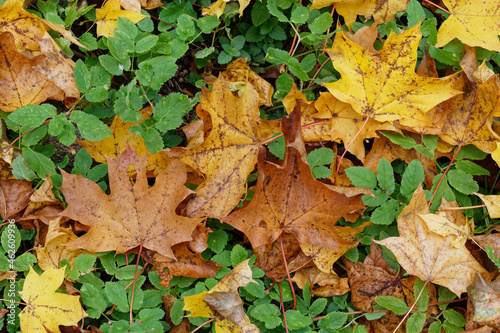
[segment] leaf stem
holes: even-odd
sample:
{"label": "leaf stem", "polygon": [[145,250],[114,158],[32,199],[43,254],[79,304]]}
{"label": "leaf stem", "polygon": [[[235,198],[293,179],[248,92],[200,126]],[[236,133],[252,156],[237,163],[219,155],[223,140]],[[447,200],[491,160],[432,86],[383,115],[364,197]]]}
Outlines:
{"label": "leaf stem", "polygon": [[138,252],[136,264],[134,276],[132,290],[131,294],[130,311],[130,324],[134,323],[133,322],[133,305],[134,299],[135,287],[136,281],[138,276],[137,273],[139,262],[141,256],[142,250],[143,248],[141,243],[139,246],[139,252]]}
{"label": "leaf stem", "polygon": [[190,332],[193,333],[194,333],[200,329],[207,324],[208,324],[214,321],[215,319],[216,318],[211,318],[213,319],[210,319],[207,321],[203,323],[192,331]]}
{"label": "leaf stem", "polygon": [[429,282],[430,281],[426,281],[421,290],[410,309],[409,309],[403,318],[398,325],[394,330],[393,333],[395,333],[397,332],[399,328],[407,318],[417,303],[422,294],[426,287]]}
{"label": "leaf stem", "polygon": [[306,86],[306,90],[310,88],[313,82],[321,70],[329,60],[332,60],[329,58],[327,58],[315,73],[313,77],[310,81],[307,87]]}
{"label": "leaf stem", "polygon": [[439,9],[440,9],[450,15],[451,15],[451,12],[450,12],[446,9],[434,3],[429,0],[422,0],[425,2],[434,6]]}
{"label": "leaf stem", "polygon": [[460,210],[473,209],[486,207],[486,205],[484,204],[482,205],[471,206],[461,207],[447,207],[443,208],[441,207],[437,210],[442,211],[447,211]]}
{"label": "leaf stem", "polygon": [[428,207],[430,207],[434,198],[441,183],[444,178],[444,177],[454,162],[456,157],[462,146],[461,144],[457,146],[457,149],[450,162],[448,166],[443,173],[438,183],[437,184],[432,196],[428,204]]}
{"label": "leaf stem", "polygon": [[[15,139],[5,148],[4,153],[5,153],[11,148],[14,143],[27,134],[32,131],[40,127],[38,126],[28,130]],[[48,123],[52,118],[44,121],[40,126],[44,124],[48,125]]]}
{"label": "leaf stem", "polygon": [[[325,52],[326,48],[328,40],[328,39],[329,38],[325,39],[324,46],[323,45],[322,56]],[[331,12],[331,16],[333,19],[334,10],[335,12],[336,3],[333,3],[332,9]],[[327,36],[330,32],[330,29],[331,27],[327,30],[326,34]]]}
{"label": "leaf stem", "polygon": [[278,284],[280,295],[281,304],[283,317],[284,319],[284,324],[286,333],[289,333],[287,325],[287,322],[285,313],[285,309],[282,295],[281,282],[278,282]]}
{"label": "leaf stem", "polygon": [[363,130],[367,124],[367,123],[370,118],[369,116],[368,116],[363,124],[351,141],[349,143],[345,149],[338,163],[335,175],[333,184],[336,185],[337,178],[340,168],[342,161],[345,155],[356,139]]}
{"label": "leaf stem", "polygon": [[[329,124],[332,122],[329,120],[327,121],[318,121],[308,124],[302,126],[301,129],[302,130],[311,127],[319,125]],[[283,133],[273,137],[261,142],[260,145],[265,145],[283,136],[284,135]]]}
{"label": "leaf stem", "polygon": [[281,251],[283,258],[285,266],[285,268],[289,282],[293,297],[293,310],[296,310],[296,296],[292,280],[291,279],[290,272],[288,266],[286,257],[284,249],[283,238],[283,233],[281,233],[280,236],[280,241]]}

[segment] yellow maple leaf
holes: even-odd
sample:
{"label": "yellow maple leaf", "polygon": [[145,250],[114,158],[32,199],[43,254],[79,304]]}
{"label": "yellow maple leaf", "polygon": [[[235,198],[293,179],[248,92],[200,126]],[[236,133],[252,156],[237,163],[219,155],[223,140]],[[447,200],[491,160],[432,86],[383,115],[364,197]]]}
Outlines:
{"label": "yellow maple leaf", "polygon": [[60,333],[59,325],[63,325],[68,326],[75,325],[82,319],[87,316],[81,305],[79,296],[72,296],[56,292],[63,282],[65,269],[64,268],[58,269],[49,268],[40,276],[30,267],[30,271],[25,280],[23,290],[20,294],[27,306],[20,312],[21,332],[45,332],[47,329],[55,333]]}
{"label": "yellow maple leaf", "polygon": [[[202,14],[203,16],[207,16],[216,15],[218,19],[223,13],[227,2],[232,1],[230,0],[217,0],[217,1],[213,3],[209,6],[202,9]],[[240,7],[239,9],[240,17],[243,15],[243,12],[250,2],[250,0],[238,0]]]}
{"label": "yellow maple leaf", "polygon": [[485,195],[478,193],[473,193],[476,195],[483,201],[487,208],[489,214],[490,214],[491,218],[500,218],[500,196],[498,195]]}
{"label": "yellow maple leaf", "polygon": [[411,119],[419,115],[418,111],[427,112],[436,105],[460,93],[461,92],[452,88],[452,77],[440,78],[421,78],[414,72],[417,59],[417,49],[421,38],[420,25],[418,24],[398,35],[392,32],[378,54],[369,53],[362,47],[345,37],[343,32],[338,32],[331,49],[327,50],[332,60],[334,66],[342,75],[341,79],[332,83],[324,83],[330,93],[340,100],[351,105],[355,111],[378,121],[394,121],[404,117],[408,120],[408,126]]}
{"label": "yellow maple leaf", "polygon": [[101,9],[96,9],[96,13],[97,35],[102,36],[110,37],[114,35],[114,30],[117,26],[117,21],[119,17],[127,18],[134,23],[138,22],[147,16],[134,11],[126,10],[122,10],[120,7],[120,0],[108,0]]}
{"label": "yellow maple leaf", "polygon": [[456,237],[450,236],[444,237],[430,231],[420,215],[430,213],[427,203],[425,193],[420,185],[414,193],[410,202],[403,210],[398,218],[398,228],[400,236],[387,238],[375,243],[387,246],[395,255],[397,260],[408,274],[415,275],[422,280],[445,286],[459,297],[473,281],[476,273],[486,273],[485,269],[478,263],[466,247],[455,248],[452,243]]}
{"label": "yellow maple leaf", "polygon": [[239,332],[243,329],[247,332],[260,332],[256,326],[250,323],[248,316],[243,312],[243,303],[238,293],[238,287],[247,286],[249,282],[257,283],[252,278],[252,271],[248,263],[250,258],[234,266],[233,270],[226,275],[211,289],[207,293],[206,291],[199,294],[185,297],[183,310],[192,312],[186,317],[196,317],[215,318],[216,333],[235,332]]}
{"label": "yellow maple leaf", "polygon": [[478,46],[483,48],[500,52],[500,43],[498,36],[500,33],[500,13],[498,9],[499,4],[497,0],[472,1],[464,0],[443,0],[444,5],[449,9],[450,15],[439,28],[438,33],[436,47],[442,47],[455,38],[470,46]]}

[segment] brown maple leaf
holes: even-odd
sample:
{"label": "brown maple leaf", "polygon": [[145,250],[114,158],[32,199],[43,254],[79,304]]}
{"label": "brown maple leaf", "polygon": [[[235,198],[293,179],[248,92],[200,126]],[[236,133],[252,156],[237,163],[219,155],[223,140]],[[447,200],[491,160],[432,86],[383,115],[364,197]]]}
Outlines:
{"label": "brown maple leaf", "polygon": [[486,273],[485,269],[479,264],[465,247],[455,248],[452,244],[455,239],[452,235],[445,237],[431,232],[419,214],[430,214],[425,194],[421,186],[415,191],[410,203],[403,210],[398,218],[399,237],[392,237],[376,242],[389,248],[395,255],[398,261],[408,274],[415,275],[424,281],[432,282],[446,287],[459,296],[472,282],[477,273]]}
{"label": "brown maple leaf", "polygon": [[297,106],[295,111],[290,114],[290,118],[282,118],[282,126],[287,145],[283,167],[265,161],[265,149],[261,150],[259,154],[259,174],[254,197],[248,206],[231,214],[222,220],[240,230],[248,237],[254,248],[274,242],[283,233],[293,233],[301,243],[305,243],[338,249],[339,245],[347,243],[338,233],[333,226],[343,215],[364,207],[359,195],[351,198],[331,190],[324,184],[314,179],[306,159],[305,149],[300,132],[300,110]]}
{"label": "brown maple leaf", "polygon": [[[105,194],[97,184],[79,175],[73,175],[62,171],[63,177],[63,184],[60,188],[64,195],[68,204],[67,208],[61,214],[69,217],[90,227],[89,233],[66,245],[82,248],[93,252],[110,251],[114,250],[118,253],[122,253],[139,246],[155,251],[166,257],[175,258],[171,247],[176,244],[191,240],[192,232],[202,220],[198,218],[190,218],[177,215],[176,207],[192,192],[184,186],[186,178],[186,169],[179,161],[172,161],[162,173],[158,175],[153,186],[149,186],[146,176],[147,157],[140,156],[129,147],[123,153],[114,160],[108,158],[108,165],[110,184],[110,195]],[[133,165],[137,172],[136,183],[132,184],[127,173],[128,165]]]}
{"label": "brown maple leaf", "polygon": [[25,180],[0,180],[0,214],[3,220],[8,219],[12,217],[16,214],[22,211],[28,204],[30,200],[30,196],[32,192],[32,187],[31,183]]}

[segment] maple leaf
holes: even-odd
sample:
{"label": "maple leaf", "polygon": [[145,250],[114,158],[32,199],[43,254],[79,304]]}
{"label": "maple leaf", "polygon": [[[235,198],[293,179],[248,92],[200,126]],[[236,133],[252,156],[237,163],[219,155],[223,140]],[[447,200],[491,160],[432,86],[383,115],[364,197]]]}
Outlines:
{"label": "maple leaf", "polygon": [[75,325],[82,319],[87,316],[80,303],[79,296],[72,296],[55,291],[63,284],[65,268],[57,269],[49,268],[40,276],[31,268],[24,282],[23,290],[20,294],[26,305],[19,315],[21,323],[21,332],[45,332],[47,329],[55,333],[60,333],[59,325]]}
{"label": "maple leaf", "polygon": [[[51,221],[60,217],[58,214],[64,210],[63,202],[56,198],[52,190],[53,186],[51,178],[47,177],[39,188],[35,190],[29,198],[29,203],[23,215],[23,220],[39,220],[48,225],[49,225]],[[68,218],[62,216],[60,223],[68,222]]]}
{"label": "maple leaf", "polygon": [[75,247],[65,246],[65,244],[78,238],[73,232],[71,227],[62,227],[60,224],[61,216],[49,223],[49,226],[43,242],[44,246],[35,246],[34,249],[36,253],[38,265],[44,270],[51,268],[59,268],[60,259],[66,259],[70,262],[72,267],[76,258],[80,255],[88,252]]}
{"label": "maple leaf", "polygon": [[[170,247],[176,244],[191,240],[191,234],[201,219],[179,216],[175,211],[176,207],[192,192],[184,186],[186,178],[186,171],[179,161],[172,161],[163,172],[158,175],[153,186],[149,186],[145,171],[147,158],[140,156],[129,148],[114,160],[108,158],[108,165],[110,184],[110,194],[106,195],[97,184],[82,176],[69,174],[63,171],[63,183],[60,188],[69,206],[60,214],[69,217],[91,227],[88,233],[66,245],[82,248],[93,252],[110,251],[114,250],[118,253],[122,253],[139,246],[155,251],[164,256],[176,259]],[[135,185],[130,182],[127,171],[128,165],[133,165],[138,173]]]}
{"label": "maple leaf", "polygon": [[163,3],[159,0],[120,0],[121,7],[122,7],[126,10],[134,11],[138,13],[141,13],[141,8],[143,8],[147,10],[157,8],[163,6]]}
{"label": "maple leaf", "polygon": [[496,280],[488,283],[484,281],[480,274],[477,274],[474,281],[467,289],[468,296],[474,307],[474,317],[471,319],[476,322],[486,323],[500,318],[500,279],[497,278]]}
{"label": "maple leaf", "polygon": [[444,5],[449,9],[450,15],[442,24],[438,31],[436,47],[442,47],[455,38],[470,46],[478,46],[483,48],[500,52],[500,42],[497,37],[500,33],[500,14],[498,11],[498,2],[495,0],[490,0],[474,2],[463,0],[443,0]]}
{"label": "maple leaf", "polygon": [[[111,136],[99,141],[76,140],[76,142],[86,149],[95,161],[99,163],[107,163],[106,157],[110,158],[114,158],[121,154],[128,146],[142,156],[148,155],[148,160],[146,170],[148,172],[155,170],[158,172],[165,168],[169,162],[164,153],[151,154],[144,143],[144,139],[130,132],[129,129],[133,126],[139,125],[140,121],[135,123],[122,121],[120,116],[116,115],[113,120],[110,126],[112,134]],[[139,111],[143,120],[148,119],[152,114],[152,107],[149,106]]]}
{"label": "maple leaf", "polygon": [[[466,74],[462,74],[458,79],[455,86],[457,88],[463,90],[463,94],[456,96],[442,104],[444,109],[447,113],[447,117],[443,125],[440,137],[443,141],[453,145],[462,145],[473,144],[480,149],[486,152],[491,153],[496,149],[498,140],[500,140],[500,136],[492,131],[491,127],[494,116],[500,115],[500,103],[497,102],[500,97],[500,80],[498,75],[491,75],[484,81],[473,82],[469,80]],[[487,66],[483,63],[476,72],[480,78],[482,72],[486,71]]]}
{"label": "maple leaf", "polygon": [[[296,272],[292,280],[292,281],[296,283],[299,288],[303,289],[306,282],[310,282],[311,292],[314,296],[326,297],[333,297],[342,295],[350,291],[347,278],[340,278],[336,273],[332,272],[326,273],[320,270],[316,267],[310,267],[308,268],[303,268]],[[313,289],[314,284],[320,286]]]}
{"label": "maple leaf", "polygon": [[247,84],[241,95],[235,96],[222,76],[214,82],[213,91],[203,88],[200,98],[201,107],[197,109],[197,113],[204,121],[204,132],[209,134],[201,144],[187,148],[173,148],[167,153],[167,157],[176,158],[204,175],[206,179],[196,190],[196,197],[190,201],[187,207],[188,216],[208,216],[217,218],[227,216],[239,202],[241,195],[245,193],[248,175],[252,172],[257,161],[257,155],[262,141],[272,135],[271,131],[259,129],[259,93],[252,84]]}
{"label": "maple leaf", "polygon": [[214,287],[209,290],[196,295],[184,297],[184,310],[192,313],[186,317],[198,317],[215,318],[216,327],[215,331],[220,333],[227,332],[240,332],[241,329],[245,332],[261,332],[255,325],[251,324],[249,319],[243,310],[243,303],[238,293],[238,288],[245,286],[252,282],[256,283],[252,278],[252,271],[248,263],[250,258],[234,266],[233,270],[223,277]]}
{"label": "maple leaf", "polygon": [[0,180],[0,213],[3,221],[4,220],[11,218],[16,214],[20,212],[28,205],[31,193],[32,193],[32,187],[31,183],[25,180]]}
{"label": "maple leaf", "polygon": [[147,16],[137,12],[129,10],[122,10],[120,7],[120,0],[109,0],[101,7],[103,8],[96,9],[97,36],[101,36],[112,37],[114,33],[114,30],[117,26],[117,22],[119,17],[123,17],[128,19],[134,23],[137,23],[141,20]]}
{"label": "maple leaf", "polygon": [[426,112],[439,103],[461,93],[452,87],[452,77],[440,78],[421,78],[414,71],[417,59],[417,50],[421,36],[419,24],[397,35],[392,31],[379,54],[372,54],[357,44],[348,39],[343,32],[338,32],[331,49],[327,49],[334,66],[342,75],[341,79],[332,83],[324,83],[330,93],[340,100],[351,105],[355,111],[363,115],[379,121],[394,121],[404,117],[411,119],[419,115],[417,111]]}
{"label": "maple leaf", "polygon": [[0,109],[7,112],[11,112],[24,105],[34,104],[37,105],[49,99],[58,100],[64,100],[65,104],[69,107],[77,102],[80,96],[73,76],[72,63],[69,59],[59,53],[59,49],[54,47],[51,40],[43,39],[41,42],[42,50],[48,54],[41,55],[31,58],[19,53],[16,48],[14,35],[9,32],[0,32]]}
{"label": "maple leaf", "polygon": [[[223,14],[226,4],[231,0],[217,0],[217,1],[213,3],[209,6],[202,9],[202,14],[203,16],[207,16],[216,15],[218,19]],[[240,17],[243,15],[243,12],[250,2],[250,0],[238,0],[240,7],[239,9]]]}
{"label": "maple leaf", "polygon": [[287,145],[283,167],[265,161],[265,149],[260,150],[258,163],[259,167],[259,174],[254,196],[248,206],[233,213],[222,220],[241,231],[248,237],[254,248],[274,242],[283,233],[293,233],[301,243],[305,243],[338,249],[339,245],[347,243],[337,232],[333,226],[337,220],[345,214],[364,207],[360,199],[361,195],[351,197],[335,192],[319,181],[315,180],[305,159],[305,148],[300,133],[300,113],[297,109],[287,118],[281,119]]}
{"label": "maple leaf", "polygon": [[423,188],[419,185],[410,202],[403,210],[398,218],[398,228],[400,236],[387,238],[375,243],[387,246],[395,255],[399,263],[409,274],[417,276],[422,280],[435,283],[446,287],[459,296],[472,282],[477,273],[486,273],[485,269],[479,264],[465,247],[455,248],[452,243],[456,237],[450,235],[446,237],[431,232],[419,215],[430,213]]}

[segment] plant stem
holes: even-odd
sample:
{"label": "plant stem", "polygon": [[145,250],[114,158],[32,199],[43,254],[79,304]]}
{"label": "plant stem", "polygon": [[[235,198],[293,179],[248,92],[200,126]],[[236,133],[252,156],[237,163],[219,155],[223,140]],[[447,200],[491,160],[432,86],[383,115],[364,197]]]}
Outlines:
{"label": "plant stem", "polygon": [[471,206],[461,207],[447,207],[443,208],[441,207],[440,206],[439,211],[446,211],[461,210],[472,209],[486,207],[486,205],[484,204],[482,205]]}
{"label": "plant stem", "polygon": [[280,294],[280,298],[281,302],[282,312],[284,320],[284,324],[286,333],[289,333],[287,325],[286,315],[285,314],[285,309],[282,294],[281,284],[279,281],[278,283]]}
{"label": "plant stem", "polygon": [[398,325],[394,330],[393,333],[396,333],[402,324],[407,318],[417,303],[423,292],[429,282],[430,281],[426,281],[421,290],[410,309],[408,311]]}
{"label": "plant stem", "polygon": [[[327,44],[328,39],[325,39],[324,46],[323,45],[322,56],[325,52],[325,51]],[[333,3],[332,9],[331,12],[331,16],[332,18],[335,10],[336,4],[337,3]],[[327,30],[326,34],[327,36],[330,32],[330,29],[331,27]]]}
{"label": "plant stem", "polygon": [[193,333],[194,333],[200,329],[207,324],[208,324],[214,321],[216,319],[214,318],[211,319],[205,322],[192,331],[190,332]]}
{"label": "plant stem", "polygon": [[428,3],[434,6],[439,9],[440,9],[448,14],[452,15],[451,14],[447,9],[446,9],[434,3],[429,0],[423,0],[423,1]]}
{"label": "plant stem", "polygon": [[283,258],[288,279],[292,293],[293,297],[293,310],[297,309],[296,308],[296,296],[295,292],[291,278],[284,249],[283,240],[283,233],[281,233],[280,236],[280,241],[281,251]]}
{"label": "plant stem", "polygon": [[137,256],[137,258],[134,276],[132,290],[131,296],[130,311],[130,324],[134,323],[133,322],[133,306],[134,298],[135,286],[138,275],[137,276],[137,271],[143,247],[142,248],[142,244],[140,244],[139,248],[139,252]]}
{"label": "plant stem", "polygon": [[462,146],[463,145],[459,145],[458,144],[457,149],[450,162],[448,166],[444,172],[443,173],[438,183],[437,184],[432,196],[428,204],[428,207],[430,207],[434,198],[441,183],[444,178],[444,177],[454,162],[456,157]]}

